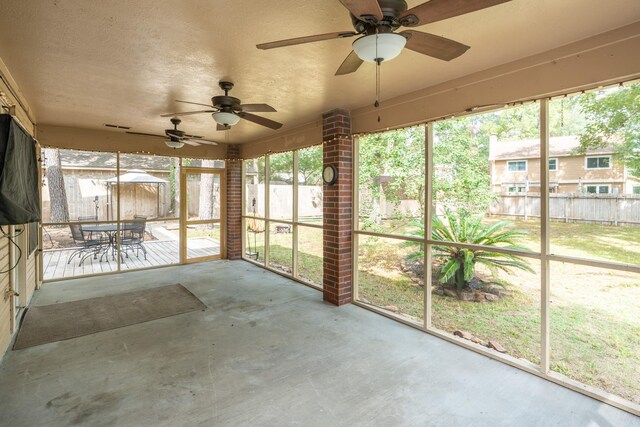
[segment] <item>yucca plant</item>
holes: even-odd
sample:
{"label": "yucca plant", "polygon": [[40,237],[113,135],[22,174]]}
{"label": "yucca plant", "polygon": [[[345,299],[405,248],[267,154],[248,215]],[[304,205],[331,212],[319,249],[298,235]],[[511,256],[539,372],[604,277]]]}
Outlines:
{"label": "yucca plant", "polygon": [[[464,211],[454,212],[445,208],[444,220],[436,215],[432,218],[432,240],[488,246],[494,246],[508,249],[527,250],[522,246],[516,243],[526,235],[526,231],[507,229],[512,223],[503,220],[490,224],[482,224],[482,216],[473,216]],[[486,265],[491,271],[502,270],[508,272],[517,269],[533,272],[526,260],[516,255],[494,252],[484,249],[473,249],[439,245],[433,245],[434,256],[442,260],[442,266],[440,270],[440,283],[454,283],[457,290],[463,290],[475,276],[475,269],[477,264]],[[415,223],[416,229],[412,234],[420,237],[424,236],[424,228],[422,224]],[[424,253],[422,248],[409,257],[414,259],[423,257]]]}

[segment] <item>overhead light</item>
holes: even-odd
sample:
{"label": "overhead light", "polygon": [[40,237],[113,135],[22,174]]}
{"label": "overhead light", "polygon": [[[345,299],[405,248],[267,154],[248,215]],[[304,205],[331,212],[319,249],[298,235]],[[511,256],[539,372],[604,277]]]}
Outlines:
{"label": "overhead light", "polygon": [[372,62],[378,62],[382,60],[387,61],[392,59],[399,55],[405,46],[407,39],[401,35],[394,33],[383,33],[379,34],[374,34],[362,37],[354,41],[352,45],[353,49],[359,58],[365,61]]}
{"label": "overhead light", "polygon": [[213,120],[218,124],[226,127],[235,125],[240,121],[240,117],[235,114],[227,112],[221,111],[220,112],[216,112],[212,114]]}
{"label": "overhead light", "polygon": [[165,144],[169,147],[174,149],[178,149],[183,147],[184,145],[184,143],[180,141],[176,140],[168,139],[166,141],[165,139]]}

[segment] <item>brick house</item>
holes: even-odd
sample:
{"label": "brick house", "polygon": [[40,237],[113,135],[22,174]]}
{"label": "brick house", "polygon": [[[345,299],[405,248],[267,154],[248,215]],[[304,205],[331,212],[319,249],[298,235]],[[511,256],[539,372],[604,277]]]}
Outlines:
{"label": "brick house", "polygon": [[[550,137],[549,146],[549,178],[550,192],[555,193],[632,194],[640,194],[640,179],[631,176],[628,167],[616,156],[611,148],[589,150],[584,154],[578,154],[579,140],[577,136]],[[540,191],[540,154],[539,139],[512,141],[499,141],[493,136],[490,141],[490,162],[491,184],[493,192],[503,194]]]}

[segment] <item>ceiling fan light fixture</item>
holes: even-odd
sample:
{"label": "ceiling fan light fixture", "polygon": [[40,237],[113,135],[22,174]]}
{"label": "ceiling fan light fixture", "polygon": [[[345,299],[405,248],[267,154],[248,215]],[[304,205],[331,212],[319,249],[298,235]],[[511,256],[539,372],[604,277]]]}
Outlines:
{"label": "ceiling fan light fixture", "polygon": [[398,56],[406,45],[407,39],[402,35],[394,33],[383,33],[364,36],[354,41],[352,45],[354,51],[362,61],[373,62],[377,62],[378,59],[388,61]]}
{"label": "ceiling fan light fixture", "polygon": [[165,140],[165,144],[169,147],[174,149],[178,149],[183,147],[185,145],[184,142],[179,141],[170,139],[166,139],[168,140]]}
{"label": "ceiling fan light fixture", "polygon": [[216,112],[211,115],[216,123],[226,127],[235,125],[240,121],[240,117],[235,114],[227,112],[222,111]]}

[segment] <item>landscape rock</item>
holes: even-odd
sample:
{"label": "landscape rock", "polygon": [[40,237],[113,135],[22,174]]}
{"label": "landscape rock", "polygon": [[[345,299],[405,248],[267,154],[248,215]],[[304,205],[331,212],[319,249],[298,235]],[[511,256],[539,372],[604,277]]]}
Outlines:
{"label": "landscape rock", "polygon": [[508,351],[503,347],[502,347],[500,343],[496,341],[492,340],[489,340],[487,345],[488,347],[497,351],[501,353],[505,353]]}
{"label": "landscape rock", "polygon": [[482,288],[482,283],[478,278],[474,277],[469,283],[469,287],[473,289],[478,289]]}
{"label": "landscape rock", "polygon": [[471,292],[461,292],[457,293],[458,298],[463,301],[474,301],[476,300],[475,293]]}
{"label": "landscape rock", "polygon": [[391,311],[395,313],[396,313],[400,310],[399,309],[397,306],[391,305],[387,305],[389,306],[382,307],[386,310]]}
{"label": "landscape rock", "polygon": [[469,340],[477,344],[485,345],[483,341],[480,339],[474,336]]}
{"label": "landscape rock", "polygon": [[499,296],[496,295],[491,293],[486,293],[485,292],[484,297],[487,301],[495,301],[499,299]]}
{"label": "landscape rock", "polygon": [[501,297],[503,293],[503,289],[500,288],[495,286],[489,286],[489,287],[482,289],[485,291],[484,292],[492,294],[496,296]]}
{"label": "landscape rock", "polygon": [[443,289],[439,287],[435,287],[433,288],[432,289],[432,294],[443,295],[445,294]]}
{"label": "landscape rock", "polygon": [[474,300],[477,302],[483,302],[487,299],[485,299],[485,294],[482,292],[475,292],[474,295]]}
{"label": "landscape rock", "polygon": [[457,298],[458,296],[456,292],[456,291],[449,289],[445,288],[443,291],[445,295],[453,298]]}
{"label": "landscape rock", "polygon": [[454,335],[468,340],[473,340],[475,337],[470,333],[469,332],[460,330],[456,330],[454,333]]}

